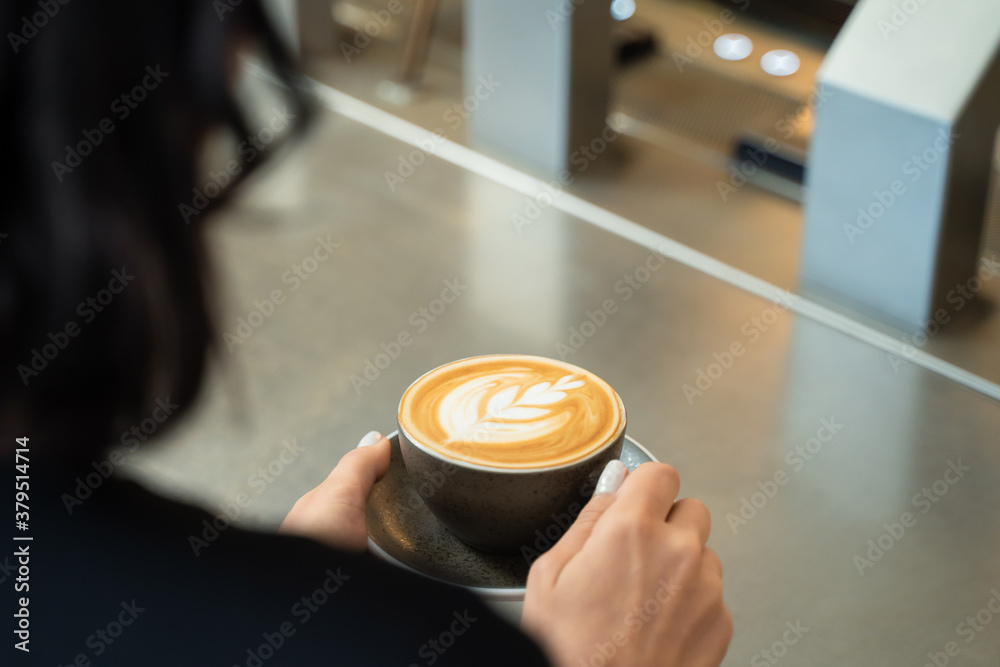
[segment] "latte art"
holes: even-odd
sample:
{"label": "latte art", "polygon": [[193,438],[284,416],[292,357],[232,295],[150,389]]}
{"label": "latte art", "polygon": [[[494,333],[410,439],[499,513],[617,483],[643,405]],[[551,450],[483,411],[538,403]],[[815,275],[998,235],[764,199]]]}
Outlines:
{"label": "latte art", "polygon": [[491,467],[514,468],[554,467],[584,458],[615,438],[622,428],[624,417],[620,399],[608,384],[589,371],[556,360],[520,355],[492,355],[457,361],[434,370],[417,380],[404,394],[400,404],[399,424],[415,441],[452,459]]}

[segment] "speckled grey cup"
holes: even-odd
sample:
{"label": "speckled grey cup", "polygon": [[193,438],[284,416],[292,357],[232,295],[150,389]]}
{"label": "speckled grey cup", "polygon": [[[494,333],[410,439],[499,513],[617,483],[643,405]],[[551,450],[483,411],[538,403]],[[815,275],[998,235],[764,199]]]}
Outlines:
{"label": "speckled grey cup", "polygon": [[399,423],[399,441],[402,457],[410,479],[419,496],[447,529],[471,546],[496,553],[522,553],[529,560],[551,547],[572,523],[592,494],[598,478],[608,462],[620,456],[625,435],[626,421],[624,407],[619,400],[622,417],[621,428],[606,444],[582,459],[561,466],[527,469],[494,468],[452,459],[414,440],[403,424]]}

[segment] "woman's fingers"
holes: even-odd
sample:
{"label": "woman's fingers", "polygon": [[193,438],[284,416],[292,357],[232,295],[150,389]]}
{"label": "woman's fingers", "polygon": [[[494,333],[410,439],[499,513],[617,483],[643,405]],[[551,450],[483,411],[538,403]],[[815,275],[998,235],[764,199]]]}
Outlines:
{"label": "woman's fingers", "polygon": [[[536,577],[544,577],[550,585],[558,578],[563,566],[583,548],[598,522],[606,515],[610,519],[614,517],[631,518],[646,516],[664,520],[670,512],[679,489],[680,481],[676,470],[666,464],[646,463],[639,466],[630,474],[623,462],[614,460],[607,465],[599,480],[593,497],[587,504],[569,529],[551,549],[541,558],[537,568]],[[688,521],[687,515],[689,510],[685,510],[683,520]],[[704,530],[707,539],[707,525]]]}
{"label": "woman's fingers", "polygon": [[[715,667],[724,659],[732,634],[732,620],[722,598],[721,564],[718,555],[706,545],[712,524],[706,505],[694,499],[676,499],[681,484],[677,472],[665,464],[645,463],[629,474],[616,493],[595,495],[580,518],[555,547],[539,559],[529,573],[521,626],[535,637],[550,654],[555,664],[569,666],[592,663],[593,656],[602,655],[602,664],[635,667]],[[641,633],[623,634],[623,619],[635,620],[641,604],[649,616],[642,616]],[[617,633],[629,641],[610,643]],[[644,605],[656,603],[655,613]]]}
{"label": "woman's fingers", "polygon": [[594,526],[615,499],[616,493],[628,474],[626,465],[617,459],[608,463],[599,478],[594,493],[568,530],[546,554],[538,560],[542,562],[531,570],[537,576],[542,576],[550,580],[545,583],[550,585],[557,579],[563,565],[579,552],[589,538]]}
{"label": "woman's fingers", "polygon": [[708,509],[701,501],[691,498],[685,498],[675,502],[666,518],[667,522],[678,527],[695,531],[703,545],[707,543],[711,527],[711,517]]}
{"label": "woman's fingers", "polygon": [[639,465],[629,476],[627,481],[617,493],[617,500],[608,511],[609,515],[623,515],[631,517],[643,517],[662,521],[666,519],[671,510],[680,488],[680,479],[676,469],[666,464],[649,462]]}

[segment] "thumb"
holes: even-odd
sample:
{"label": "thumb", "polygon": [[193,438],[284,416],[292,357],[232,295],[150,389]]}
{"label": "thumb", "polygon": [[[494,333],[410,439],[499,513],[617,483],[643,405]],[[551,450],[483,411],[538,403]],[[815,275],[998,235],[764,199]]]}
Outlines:
{"label": "thumb", "polygon": [[388,439],[377,431],[372,431],[363,437],[356,449],[349,452],[342,458],[328,476],[314,491],[320,501],[336,504],[349,504],[360,510],[364,515],[366,501],[375,483],[386,474],[390,461],[390,448]]}
{"label": "thumb", "polygon": [[596,523],[615,500],[617,491],[624,481],[628,473],[627,465],[616,458],[607,464],[599,479],[592,497],[584,507],[568,530],[550,550],[541,557],[548,561],[546,572],[553,582],[572,557],[579,553],[590,536]]}
{"label": "thumb", "polygon": [[389,467],[391,447],[388,440],[378,432],[373,431],[364,437],[358,447],[344,456],[333,470],[321,484],[300,498],[279,528],[279,532],[305,535],[337,547],[363,551],[367,545],[366,506],[367,499],[375,483],[385,475]]}

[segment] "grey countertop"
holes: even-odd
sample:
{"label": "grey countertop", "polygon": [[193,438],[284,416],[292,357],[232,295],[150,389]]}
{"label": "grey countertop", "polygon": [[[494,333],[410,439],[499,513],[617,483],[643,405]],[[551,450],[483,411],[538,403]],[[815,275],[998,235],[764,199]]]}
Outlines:
{"label": "grey countertop", "polygon": [[[735,634],[725,665],[924,665],[930,653],[959,650],[951,665],[1000,665],[1000,600],[1000,402],[711,276],[550,207],[519,232],[510,217],[527,205],[524,195],[431,155],[392,192],[384,177],[412,147],[346,118],[325,111],[304,146],[275,160],[209,228],[217,263],[219,329],[238,337],[222,340],[198,411],[169,432],[159,447],[133,455],[125,467],[159,490],[212,507],[245,492],[252,498],[239,522],[272,530],[299,496],[322,479],[368,429],[393,430],[398,397],[412,379],[444,361],[482,353],[515,352],[561,357],[599,373],[617,389],[628,408],[628,433],[682,473],[682,494],[705,500],[715,521],[710,544],[723,558],[726,601],[734,614]],[[280,290],[270,315],[251,318],[261,325],[237,332],[238,322]],[[277,460],[286,439],[303,450],[262,477],[258,471]]]}

